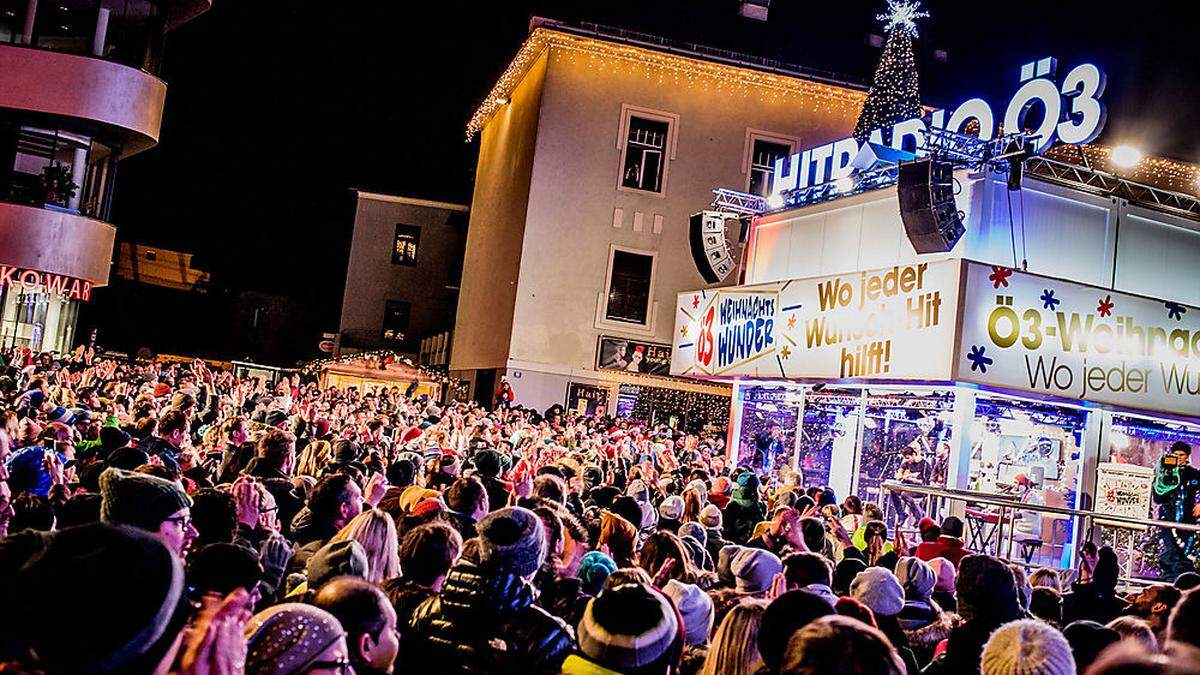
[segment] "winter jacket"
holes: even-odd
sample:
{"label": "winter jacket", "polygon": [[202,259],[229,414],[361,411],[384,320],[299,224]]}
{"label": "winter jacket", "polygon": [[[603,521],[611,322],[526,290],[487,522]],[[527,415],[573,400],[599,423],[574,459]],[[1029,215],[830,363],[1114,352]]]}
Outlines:
{"label": "winter jacket", "polygon": [[1078,620],[1090,620],[1105,624],[1125,612],[1128,603],[1116,596],[1114,590],[1104,588],[1095,583],[1076,583],[1071,584],[1071,590],[1063,595],[1063,626]]}
{"label": "winter jacket", "polygon": [[405,635],[404,658],[407,663],[437,664],[439,673],[519,673],[526,675],[557,672],[572,648],[574,636],[567,624],[533,604],[535,592],[531,584],[510,570],[482,568],[471,561],[460,561],[451,569],[440,595],[424,602],[416,610],[410,624],[412,635]]}
{"label": "winter jacket", "polygon": [[962,619],[956,615],[944,612],[934,605],[924,602],[911,600],[906,602],[903,609],[897,617],[908,644],[918,663],[923,666],[930,661],[938,644],[949,637],[951,631]]}
{"label": "winter jacket", "polygon": [[402,634],[406,633],[416,609],[424,602],[437,594],[430,588],[399,577],[382,582],[381,586],[396,610],[397,618],[397,624]]}
{"label": "winter jacket", "polygon": [[707,537],[705,545],[708,553],[715,566],[715,562],[719,559],[719,554],[721,549],[730,543],[725,539],[721,528],[706,528]]}
{"label": "winter jacket", "polygon": [[761,501],[747,502],[736,500],[732,500],[723,512],[724,537],[731,543],[744,545],[751,537],[755,526],[760,522],[766,519],[766,510],[764,505]]}
{"label": "winter jacket", "polygon": [[970,550],[964,547],[963,542],[958,538],[942,535],[934,542],[923,542],[919,544],[914,552],[914,556],[926,562],[938,557],[942,557],[948,560],[957,568],[960,560],[967,555],[973,554]]}

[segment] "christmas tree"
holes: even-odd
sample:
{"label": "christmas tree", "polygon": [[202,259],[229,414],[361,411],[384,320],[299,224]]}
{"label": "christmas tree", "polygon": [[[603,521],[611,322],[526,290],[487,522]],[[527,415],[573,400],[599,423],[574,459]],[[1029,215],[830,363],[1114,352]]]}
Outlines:
{"label": "christmas tree", "polygon": [[905,120],[922,117],[919,96],[919,85],[913,47],[913,41],[917,33],[915,20],[929,16],[927,12],[920,11],[920,0],[888,0],[888,11],[876,17],[885,23],[886,43],[854,131],[854,136],[860,143],[865,142],[874,129],[883,129],[887,143],[891,125]]}

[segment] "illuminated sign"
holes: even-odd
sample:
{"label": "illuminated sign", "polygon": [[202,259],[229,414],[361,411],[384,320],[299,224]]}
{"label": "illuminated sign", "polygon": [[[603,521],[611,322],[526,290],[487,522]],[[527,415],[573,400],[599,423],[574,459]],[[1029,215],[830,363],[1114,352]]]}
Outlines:
{"label": "illuminated sign", "polygon": [[12,266],[0,265],[0,288],[10,287],[31,292],[40,292],[57,295],[69,300],[89,301],[92,289],[92,283],[88,281],[46,272]]}
{"label": "illuminated sign", "polygon": [[[1034,138],[1034,152],[1042,152],[1057,140],[1069,144],[1081,144],[1092,141],[1104,127],[1106,112],[1101,99],[1107,82],[1103,71],[1093,64],[1082,64],[1075,67],[1058,82],[1056,78],[1057,61],[1053,57],[1023,65],[1020,71],[1021,86],[1010,99],[1000,122],[1005,132],[1026,131]],[[852,175],[856,171],[855,162],[862,148],[855,138],[845,138],[778,159],[775,166],[774,193],[836,181]],[[959,133],[972,121],[979,126],[978,137],[983,140],[992,140],[997,132],[997,118],[990,104],[981,98],[973,98],[961,103],[947,118],[946,109],[933,110],[928,125],[924,119],[912,119],[893,124],[890,147],[897,150],[907,149],[919,153],[929,126]],[[869,143],[884,145],[883,131],[876,129],[869,137]],[[1040,119],[1031,113],[1039,109],[1041,113]]]}

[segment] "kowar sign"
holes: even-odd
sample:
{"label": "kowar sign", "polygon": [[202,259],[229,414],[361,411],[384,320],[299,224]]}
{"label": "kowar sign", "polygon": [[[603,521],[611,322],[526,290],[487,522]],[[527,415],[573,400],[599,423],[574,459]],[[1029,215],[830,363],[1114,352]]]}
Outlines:
{"label": "kowar sign", "polygon": [[[1035,138],[1035,152],[1042,152],[1057,140],[1069,144],[1080,144],[1092,141],[1103,128],[1107,112],[1101,99],[1107,82],[1103,71],[1094,64],[1081,64],[1071,69],[1060,81],[1056,81],[1057,60],[1053,58],[1044,58],[1020,68],[1021,85],[1004,108],[1003,116],[998,119],[991,105],[983,98],[973,98],[963,102],[948,115],[945,109],[934,110],[929,116],[929,125],[922,118],[899,122],[892,127],[890,146],[894,149],[921,149],[929,126],[959,133],[972,121],[979,125],[979,139],[990,140],[997,135],[999,121],[1006,132],[1026,130]],[[855,138],[846,138],[778,159],[775,165],[774,194],[793,189],[804,188],[849,177],[857,170],[854,164],[862,148]],[[874,130],[868,139],[871,144],[884,145],[883,130]]]}
{"label": "kowar sign", "polygon": [[1200,415],[1200,310],[1170,301],[1158,300],[972,262],[968,264],[957,379],[998,387],[1138,409],[1194,416]]}
{"label": "kowar sign", "polygon": [[7,287],[25,290],[31,292],[40,292],[57,295],[69,300],[89,301],[93,286],[91,282],[62,275],[0,264],[0,289]]}
{"label": "kowar sign", "polygon": [[941,261],[727,289],[699,291],[678,295],[676,314],[676,344],[671,373],[677,375],[736,376],[843,379],[859,378],[893,380],[948,379],[952,368],[951,358],[958,293],[958,261]]}

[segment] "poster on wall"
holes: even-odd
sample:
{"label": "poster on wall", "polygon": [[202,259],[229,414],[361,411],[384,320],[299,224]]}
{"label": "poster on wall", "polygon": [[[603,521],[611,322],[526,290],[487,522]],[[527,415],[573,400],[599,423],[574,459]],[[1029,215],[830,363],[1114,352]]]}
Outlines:
{"label": "poster on wall", "polygon": [[597,369],[604,370],[615,370],[656,375],[668,375],[670,371],[672,350],[670,346],[602,335],[599,340],[598,350]]}
{"label": "poster on wall", "polygon": [[957,380],[1009,389],[1140,409],[1194,416],[1200,414],[1200,309],[1167,300],[1157,300],[969,261],[965,277],[961,346],[955,362]]}
{"label": "poster on wall", "polygon": [[877,380],[948,380],[951,374],[960,263],[954,259],[749,286],[682,293],[677,298],[674,354],[670,372],[674,375],[735,376]]}
{"label": "poster on wall", "polygon": [[[1109,462],[1102,462],[1097,465],[1096,512],[1133,518],[1146,518],[1150,515],[1151,505],[1151,495],[1154,478],[1154,469],[1135,465]],[[1144,529],[1132,525],[1120,523],[1107,523],[1129,528]],[[1106,522],[1098,519],[1100,523]]]}
{"label": "poster on wall", "polygon": [[571,382],[568,387],[567,404],[568,411],[587,416],[607,414],[609,390],[603,387],[583,383]]}

